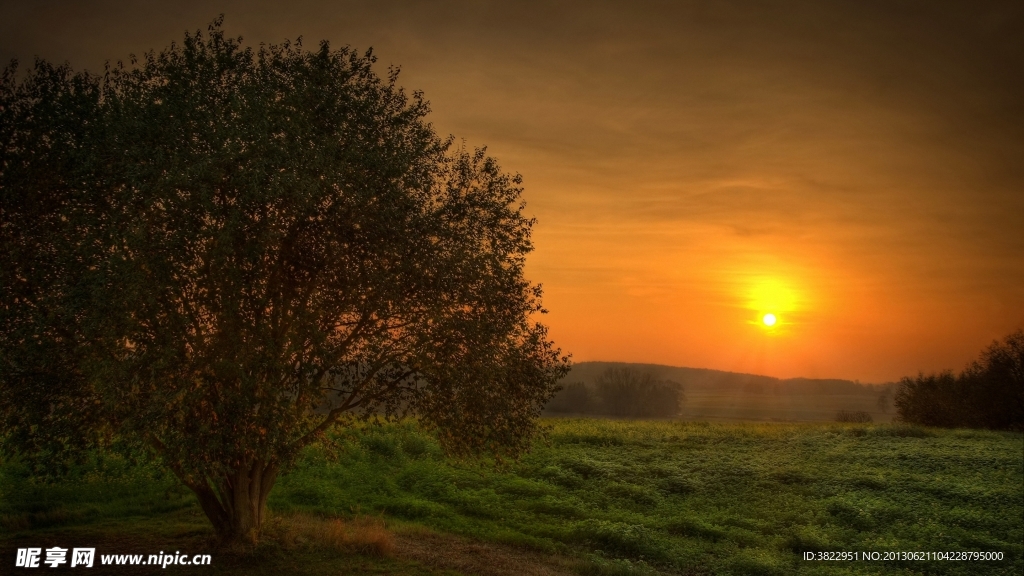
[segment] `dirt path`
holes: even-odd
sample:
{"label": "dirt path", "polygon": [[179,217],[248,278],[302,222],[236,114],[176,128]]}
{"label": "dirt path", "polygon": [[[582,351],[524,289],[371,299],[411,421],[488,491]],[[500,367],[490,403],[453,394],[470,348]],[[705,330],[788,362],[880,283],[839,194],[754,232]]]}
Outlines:
{"label": "dirt path", "polygon": [[[206,530],[181,533],[156,533],[150,526],[136,531],[125,525],[44,530],[12,539],[0,537],[0,575],[13,569],[16,548],[24,547],[51,548],[95,547],[100,553],[135,554],[147,555],[166,551],[212,554],[212,565],[200,567],[170,566],[165,570],[158,566],[101,566],[98,556],[88,574],[124,576],[139,574],[185,574],[267,576],[284,576],[295,574],[306,576],[335,576],[349,574],[384,574],[408,576],[460,575],[471,576],[568,576],[576,574],[574,559],[547,554],[509,545],[473,541],[462,537],[413,528],[392,533],[394,546],[386,556],[364,556],[342,549],[283,548],[276,545],[242,553],[217,549],[212,533]],[[81,572],[66,565],[55,569],[46,567],[46,573],[76,573]]]}
{"label": "dirt path", "polygon": [[566,576],[576,574],[572,569],[573,559],[550,555],[509,545],[476,542],[455,536],[423,532],[396,534],[396,556],[419,562],[430,567],[457,571],[468,575],[489,576]]}

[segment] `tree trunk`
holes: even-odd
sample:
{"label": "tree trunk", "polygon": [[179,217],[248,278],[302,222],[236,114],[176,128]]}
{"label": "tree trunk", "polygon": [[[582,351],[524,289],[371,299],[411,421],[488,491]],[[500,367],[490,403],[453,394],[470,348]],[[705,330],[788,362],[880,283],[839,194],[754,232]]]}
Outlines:
{"label": "tree trunk", "polygon": [[203,510],[211,522],[224,546],[255,544],[266,515],[266,501],[276,479],[278,468],[276,464],[268,464],[259,460],[241,465],[232,473],[226,475],[217,482],[195,483],[185,482],[196,495]]}

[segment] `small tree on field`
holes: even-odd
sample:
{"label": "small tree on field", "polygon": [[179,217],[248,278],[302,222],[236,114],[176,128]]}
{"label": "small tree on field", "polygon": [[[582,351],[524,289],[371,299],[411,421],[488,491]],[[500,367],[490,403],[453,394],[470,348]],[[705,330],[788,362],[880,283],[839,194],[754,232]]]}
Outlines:
{"label": "small tree on field", "polygon": [[416,413],[452,453],[517,456],[537,430],[536,417],[569,365],[531,317],[541,312],[540,289],[523,278],[533,221],[522,214],[520,177],[507,175],[483,151],[467,152],[438,137],[424,118],[429,108],[418,92],[408,96],[396,85],[397,70],[381,80],[372,70],[373,56],[323,45],[309,52],[297,42],[251,50],[223,34],[219,19],[208,30],[130,66],[116,65],[98,77],[41,62],[20,79],[11,65],[0,80],[0,430],[7,452],[73,451],[114,434],[143,440],[195,495],[218,533],[228,542],[256,538],[271,488],[302,448],[355,417]]}

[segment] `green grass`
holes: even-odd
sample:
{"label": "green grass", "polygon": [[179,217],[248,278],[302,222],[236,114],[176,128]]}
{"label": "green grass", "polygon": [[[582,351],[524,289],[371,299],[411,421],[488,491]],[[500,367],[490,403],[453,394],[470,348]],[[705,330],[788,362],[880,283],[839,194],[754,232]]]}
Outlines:
{"label": "green grass", "polygon": [[[592,420],[550,420],[552,434],[521,461],[499,471],[488,463],[446,461],[436,443],[410,423],[355,429],[336,437],[337,449],[309,448],[293,471],[279,480],[268,505],[277,513],[304,512],[329,515],[373,514],[484,540],[525,545],[545,551],[584,557],[583,572],[601,573],[659,571],[709,574],[1024,574],[1024,436],[1018,433],[928,429],[888,425],[772,424],[718,424]],[[201,531],[202,519],[190,494],[152,464],[131,464],[121,457],[109,454],[75,470],[75,478],[56,484],[35,484],[19,466],[10,463],[0,471],[0,531],[25,537],[46,530],[166,517],[187,518]],[[1003,552],[1003,562],[902,561],[816,562],[801,560],[805,551],[961,551]]]}

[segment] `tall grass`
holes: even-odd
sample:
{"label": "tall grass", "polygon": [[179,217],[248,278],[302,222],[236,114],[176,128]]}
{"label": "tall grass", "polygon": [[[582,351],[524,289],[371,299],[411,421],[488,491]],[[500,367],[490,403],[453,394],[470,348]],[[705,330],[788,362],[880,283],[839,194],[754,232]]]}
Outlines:
{"label": "tall grass", "polygon": [[[346,531],[357,518],[381,517],[482,539],[584,557],[580,570],[587,573],[640,573],[651,569],[716,574],[1019,574],[1024,572],[1024,439],[1020,433],[926,428],[904,425],[852,424],[720,424],[573,419],[548,421],[551,434],[521,461],[500,469],[489,461],[448,461],[435,441],[410,422],[353,429],[334,437],[335,447],[310,447],[271,493],[270,508],[279,517],[317,517],[314,528],[291,527],[293,534],[332,533],[335,518]],[[112,501],[88,484],[36,485],[9,466],[2,468],[0,514],[11,516],[65,509],[74,522],[89,522],[88,515],[117,516],[130,510],[151,515],[174,506],[195,506],[187,496],[172,492],[174,484],[145,464],[136,469],[109,466],[82,474],[109,475],[121,490]],[[803,561],[803,552],[840,551],[929,551],[964,550],[1004,552],[1003,562],[864,562],[849,564]],[[346,541],[329,535],[303,538],[320,541]]]}

